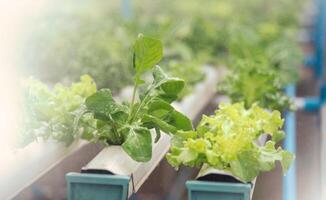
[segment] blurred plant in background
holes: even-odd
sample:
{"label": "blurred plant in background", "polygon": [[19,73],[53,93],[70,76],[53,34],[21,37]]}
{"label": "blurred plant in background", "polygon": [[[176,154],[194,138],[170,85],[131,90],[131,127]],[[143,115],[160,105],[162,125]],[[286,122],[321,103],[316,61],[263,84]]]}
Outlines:
{"label": "blurred plant in background", "polygon": [[[208,0],[203,3],[195,0],[163,1],[138,0],[132,1],[132,18],[126,18],[122,16],[121,1],[71,1],[59,4],[53,8],[51,13],[32,25],[30,33],[26,35],[27,40],[25,51],[23,52],[25,71],[46,82],[52,84],[60,81],[69,82],[77,80],[79,76],[86,73],[95,78],[99,88],[110,86],[113,93],[117,93],[122,87],[131,83],[132,72],[130,68],[132,55],[128,54],[135,36],[140,32],[156,37],[161,38],[165,46],[165,59],[162,66],[166,66],[170,75],[180,75],[179,70],[172,69],[177,65],[183,67],[182,71],[196,71],[196,73],[185,73],[191,76],[182,76],[189,85],[189,90],[203,76],[201,66],[206,63],[215,65],[228,63],[228,56],[233,56],[234,47],[229,49],[229,44],[236,40],[236,47],[247,48],[248,44],[253,45],[251,36],[246,33],[252,32],[259,36],[259,45],[246,50],[255,51],[261,45],[271,46],[266,54],[273,60],[280,69],[286,68],[287,74],[294,74],[296,61],[301,59],[292,51],[297,49],[296,44],[291,42],[295,39],[292,33],[285,37],[284,32],[295,32],[300,4],[295,1],[279,0],[267,2],[260,0],[247,1],[241,0]],[[242,34],[243,39],[239,41],[238,33]],[[276,41],[288,41],[286,44]],[[293,55],[294,59],[285,55]],[[194,78],[193,74],[201,74]],[[288,77],[283,79],[289,81]],[[240,29],[233,29],[240,26]],[[289,31],[284,31],[285,27]],[[278,49],[282,49],[281,54]]]}
{"label": "blurred plant in background", "polygon": [[221,85],[219,85],[219,90],[225,94],[230,98],[232,102],[244,102],[245,107],[248,108],[252,105],[257,102],[259,106],[270,109],[283,111],[288,109],[292,110],[294,109],[294,105],[292,101],[284,92],[284,85],[281,84],[281,80],[277,73],[270,68],[267,64],[266,60],[238,60],[238,62],[225,78]]}
{"label": "blurred plant in background", "polygon": [[[53,139],[55,141],[64,143],[69,146],[76,138],[79,138],[81,133],[86,132],[86,130],[82,130],[89,128],[94,122],[90,115],[82,115],[84,110],[84,102],[86,98],[96,92],[96,86],[91,77],[86,75],[80,77],[80,81],[72,84],[69,88],[57,83],[51,91],[46,85],[35,79],[30,79],[23,83],[23,89],[24,104],[23,106],[24,110],[21,128],[21,135],[19,145],[23,147],[34,141]],[[80,119],[79,123],[81,130],[74,130],[75,128],[76,119]]]}
{"label": "blurred plant in background", "polygon": [[[125,66],[130,63],[131,57],[126,50],[130,48],[129,36],[119,21],[119,13],[108,15],[111,11],[103,8],[111,8],[97,2],[84,2],[78,5],[74,0],[60,7],[55,8],[53,13],[40,20],[39,25],[33,25],[32,30],[27,37],[26,51],[24,55],[27,59],[26,66],[28,72],[30,71],[36,77],[48,83],[55,83],[60,81],[69,82],[77,80],[80,75],[85,74],[89,74],[96,79],[100,87],[110,85],[114,85],[116,91],[131,81],[131,70]],[[114,15],[116,19],[113,19]]]}

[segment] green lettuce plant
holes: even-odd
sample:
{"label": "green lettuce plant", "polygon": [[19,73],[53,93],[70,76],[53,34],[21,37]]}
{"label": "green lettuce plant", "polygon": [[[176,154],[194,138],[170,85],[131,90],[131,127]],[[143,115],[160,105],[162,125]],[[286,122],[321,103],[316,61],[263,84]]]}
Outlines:
{"label": "green lettuce plant", "polygon": [[[219,108],[213,116],[203,116],[203,117],[196,130],[184,131],[177,131],[173,137],[170,151],[166,156],[169,163],[177,169],[182,165],[193,167],[200,167],[204,164],[214,168],[228,172],[235,176],[243,182],[249,182],[259,175],[260,171],[269,171],[275,168],[276,160],[281,163],[284,173],[287,171],[294,158],[293,154],[284,150],[280,147],[276,148],[274,144],[283,139],[284,133],[281,129],[283,122],[281,118],[280,112],[276,111],[269,112],[254,103],[251,108],[246,109],[243,103],[236,103],[234,104],[221,104]],[[270,135],[272,139],[268,141],[263,145],[258,145],[257,140],[264,134]]]}
{"label": "green lettuce plant", "polygon": [[274,109],[282,111],[289,110],[294,110],[294,104],[292,100],[285,94],[284,90],[284,86],[282,82],[278,73],[277,73],[267,65],[267,61],[264,59],[257,60],[241,59],[236,62],[233,69],[230,69],[229,73],[218,87],[218,90],[229,97],[232,102],[244,102],[245,108],[250,108],[252,104],[256,103],[260,106],[269,109]]}
{"label": "green lettuce plant", "polygon": [[[260,33],[255,27],[239,25],[230,26],[229,31],[230,39],[228,42],[228,54],[229,62],[228,64],[230,68],[236,68],[238,60],[247,60],[249,61],[264,60],[264,65],[267,71],[274,71],[277,75],[278,80],[281,86],[284,87],[297,81],[298,79],[298,69],[303,61],[301,50],[295,39],[295,35],[290,33],[287,31],[269,31],[265,30],[264,34]],[[264,26],[268,26],[268,24],[264,24]]]}
{"label": "green lettuce plant", "polygon": [[267,58],[270,62],[273,68],[278,74],[280,80],[280,84],[285,85],[295,83],[299,78],[298,68],[303,64],[303,53],[301,48],[298,43],[294,40],[295,36],[292,36],[291,39],[286,37],[281,37],[271,43],[266,50],[265,54]]}
{"label": "green lettuce plant", "polygon": [[[97,121],[95,127],[87,133],[89,141],[102,142],[108,145],[121,145],[124,150],[130,157],[136,161],[143,162],[149,161],[152,156],[152,140],[151,129],[156,131],[155,143],[160,139],[160,131],[173,134],[180,130],[188,131],[192,129],[192,123],[186,116],[174,109],[171,103],[177,99],[185,84],[183,80],[175,77],[170,77],[156,64],[161,60],[163,53],[162,43],[158,40],[153,38],[144,36],[140,34],[137,39],[133,47],[133,68],[135,72],[134,81],[134,88],[132,98],[130,102],[120,103],[113,98],[110,89],[102,89],[97,92],[86,99],[86,113],[91,113]],[[141,77],[148,71],[152,71],[153,81],[145,85],[146,82]]]}
{"label": "green lettuce plant", "polygon": [[78,130],[75,130],[75,119],[80,116],[84,109],[84,102],[86,98],[96,92],[96,85],[91,77],[87,75],[80,76],[80,81],[72,84],[70,87],[64,86],[61,84],[56,84],[51,91],[48,86],[37,80],[33,79],[29,79],[23,83],[22,92],[23,90],[23,113],[19,146],[25,146],[34,141],[51,139],[69,145],[76,139],[80,137],[83,129],[87,128],[92,122],[92,120],[88,114],[80,118],[80,126]]}

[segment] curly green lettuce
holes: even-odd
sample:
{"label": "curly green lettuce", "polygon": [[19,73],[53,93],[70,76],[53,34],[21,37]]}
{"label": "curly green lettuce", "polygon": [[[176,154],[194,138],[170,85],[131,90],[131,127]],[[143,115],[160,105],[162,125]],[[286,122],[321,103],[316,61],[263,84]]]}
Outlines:
{"label": "curly green lettuce", "polygon": [[87,129],[93,122],[89,115],[86,115],[81,118],[79,127],[75,126],[76,117],[78,119],[85,109],[84,100],[96,92],[96,85],[91,77],[87,75],[80,76],[80,81],[73,83],[70,87],[64,86],[61,84],[56,84],[51,91],[48,86],[38,80],[30,79],[24,82],[23,87],[23,115],[19,145],[23,147],[34,141],[51,139],[69,145],[76,139],[80,137],[84,129]]}
{"label": "curly green lettuce", "polygon": [[[172,139],[172,145],[170,151],[166,156],[169,163],[177,169],[182,165],[193,167],[199,167],[205,164],[217,169],[227,171],[244,182],[252,181],[262,171],[269,171],[275,168],[276,161],[280,162],[285,173],[294,159],[294,155],[280,147],[276,148],[275,145],[278,141],[282,140],[285,134],[281,129],[283,124],[283,120],[279,111],[275,111],[269,112],[255,104],[250,109],[246,109],[243,103],[237,103],[233,104],[221,104],[219,108],[213,116],[203,116],[202,120],[195,131],[178,131]],[[264,133],[270,135],[272,139],[263,145],[259,145],[257,141]]]}

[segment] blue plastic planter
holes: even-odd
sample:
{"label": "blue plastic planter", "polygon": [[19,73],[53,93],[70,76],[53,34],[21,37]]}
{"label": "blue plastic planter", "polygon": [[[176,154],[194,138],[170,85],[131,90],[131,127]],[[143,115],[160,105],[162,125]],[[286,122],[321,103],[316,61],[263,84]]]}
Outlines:
{"label": "blue plastic planter", "polygon": [[128,189],[130,177],[126,176],[113,175],[103,174],[98,174],[76,173],[69,173],[66,175],[67,187],[67,199],[70,200],[126,200],[128,196]]}
{"label": "blue plastic planter", "polygon": [[235,183],[219,182],[201,181],[197,181],[193,180],[195,181],[187,181],[186,186],[188,190],[188,199],[191,200],[250,200],[251,184]]}

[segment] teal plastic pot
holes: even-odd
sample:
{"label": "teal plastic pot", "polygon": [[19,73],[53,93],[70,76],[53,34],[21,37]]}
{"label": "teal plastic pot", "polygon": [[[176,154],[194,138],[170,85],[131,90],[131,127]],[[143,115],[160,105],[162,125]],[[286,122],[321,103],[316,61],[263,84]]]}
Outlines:
{"label": "teal plastic pot", "polygon": [[250,200],[251,184],[239,183],[216,182],[206,181],[200,181],[195,180],[191,181],[187,181],[186,186],[188,190],[188,199],[191,200]]}
{"label": "teal plastic pot", "polygon": [[115,175],[101,174],[79,173],[69,173],[66,175],[67,187],[67,199],[70,200],[126,200],[128,196],[128,192],[130,177],[126,176]]}

